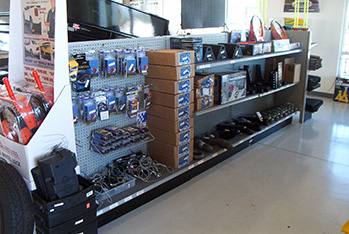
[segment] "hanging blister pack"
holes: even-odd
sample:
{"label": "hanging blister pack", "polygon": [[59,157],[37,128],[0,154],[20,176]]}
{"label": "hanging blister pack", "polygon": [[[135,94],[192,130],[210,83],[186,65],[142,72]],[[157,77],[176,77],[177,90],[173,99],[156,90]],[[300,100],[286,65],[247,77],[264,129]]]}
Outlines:
{"label": "hanging blister pack", "polygon": [[94,92],[93,94],[96,104],[98,116],[99,116],[100,120],[108,120],[109,118],[109,111],[106,94],[104,91],[96,91],[98,92]]}
{"label": "hanging blister pack", "polygon": [[83,119],[86,124],[91,124],[97,121],[97,108],[96,103],[94,98],[88,95],[85,95],[83,98]]}
{"label": "hanging blister pack", "polygon": [[78,123],[79,117],[78,118],[79,114],[79,110],[76,97],[72,97],[72,105],[73,119],[73,123],[76,124]]}
{"label": "hanging blister pack", "polygon": [[119,114],[124,113],[126,109],[126,93],[125,88],[117,88],[115,89],[116,105],[116,113]]}
{"label": "hanging blister pack", "polygon": [[132,86],[134,87],[129,87],[127,92],[126,95],[127,110],[126,112],[128,117],[131,118],[135,118],[139,109],[139,102],[137,98],[138,96],[138,86]]}
{"label": "hanging blister pack", "polygon": [[104,91],[107,99],[107,102],[109,113],[116,113],[116,97],[114,93],[114,89],[107,87],[105,88],[103,88],[102,91]]}
{"label": "hanging blister pack", "polygon": [[139,48],[138,48],[136,52],[137,66],[137,73],[141,75],[147,75],[148,73],[148,56],[147,58],[145,49]]}
{"label": "hanging blister pack", "polygon": [[135,75],[136,75],[136,71],[137,67],[135,53],[133,50],[129,49],[130,50],[125,50],[125,77],[131,77]]}
{"label": "hanging blister pack", "polygon": [[104,77],[107,78],[113,77],[117,75],[117,67],[115,55],[115,51],[113,50],[109,51],[104,51],[103,53],[103,57]]}
{"label": "hanging blister pack", "polygon": [[94,50],[93,50],[86,52],[85,57],[86,55],[86,60],[88,63],[91,69],[91,78],[95,78],[99,76],[100,71],[99,67],[98,52]]}

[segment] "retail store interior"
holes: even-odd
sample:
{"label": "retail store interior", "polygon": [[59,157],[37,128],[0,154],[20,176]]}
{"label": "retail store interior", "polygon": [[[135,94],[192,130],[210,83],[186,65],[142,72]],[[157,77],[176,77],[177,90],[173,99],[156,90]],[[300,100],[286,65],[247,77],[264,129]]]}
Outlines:
{"label": "retail store interior", "polygon": [[[322,234],[349,233],[349,159],[347,155],[349,138],[349,74],[349,0],[248,0],[65,0],[0,0],[0,190],[5,192],[0,194],[0,234],[25,233],[64,233],[107,234],[152,233],[235,234],[262,233]],[[6,178],[11,174],[12,181]]]}

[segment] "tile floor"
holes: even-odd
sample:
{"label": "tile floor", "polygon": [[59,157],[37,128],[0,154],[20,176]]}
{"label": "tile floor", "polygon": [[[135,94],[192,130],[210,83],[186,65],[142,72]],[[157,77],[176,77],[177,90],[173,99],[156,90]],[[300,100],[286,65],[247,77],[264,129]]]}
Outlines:
{"label": "tile floor", "polygon": [[317,113],[313,114],[313,118],[301,125],[296,120],[292,124],[244,150],[179,187],[108,224],[99,229],[99,234],[170,234],[174,233],[189,234],[248,234],[252,233],[265,234],[332,234],[339,233],[342,226],[349,218],[349,105],[335,102],[330,99],[323,98],[324,104]]}

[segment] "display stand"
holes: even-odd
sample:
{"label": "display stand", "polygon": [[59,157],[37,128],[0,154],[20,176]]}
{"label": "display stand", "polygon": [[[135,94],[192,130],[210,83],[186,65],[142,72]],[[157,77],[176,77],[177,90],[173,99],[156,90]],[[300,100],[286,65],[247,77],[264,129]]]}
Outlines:
{"label": "display stand", "polygon": [[[16,143],[0,135],[0,145],[1,157],[16,168],[27,182],[30,189],[35,188],[30,171],[36,164],[37,159],[51,152],[55,146],[62,146],[76,153],[74,128],[72,119],[71,94],[69,81],[68,60],[68,51],[66,7],[66,1],[56,1],[56,5],[55,36],[55,58],[53,84],[54,86],[54,97],[55,103],[43,122],[27,145]],[[24,28],[23,17],[23,7],[24,1],[11,0],[10,5],[10,38],[9,69],[9,80],[17,82],[24,80],[24,65],[23,61],[24,55],[23,32]]]}

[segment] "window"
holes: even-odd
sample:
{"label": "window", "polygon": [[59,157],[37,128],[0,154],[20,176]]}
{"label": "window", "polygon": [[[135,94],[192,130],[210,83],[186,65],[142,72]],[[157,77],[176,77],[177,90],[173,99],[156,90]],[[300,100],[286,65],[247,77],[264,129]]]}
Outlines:
{"label": "window", "polygon": [[261,7],[263,3],[261,0],[244,0],[246,1],[238,0],[227,0],[227,25],[230,30],[239,29],[248,29],[250,26],[250,21],[253,15],[257,15],[261,17],[262,9]]}

